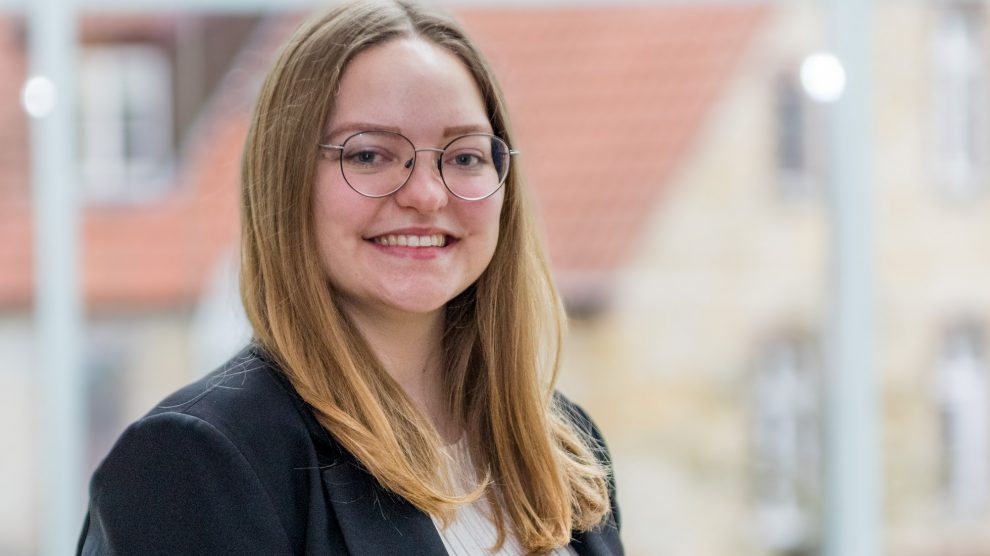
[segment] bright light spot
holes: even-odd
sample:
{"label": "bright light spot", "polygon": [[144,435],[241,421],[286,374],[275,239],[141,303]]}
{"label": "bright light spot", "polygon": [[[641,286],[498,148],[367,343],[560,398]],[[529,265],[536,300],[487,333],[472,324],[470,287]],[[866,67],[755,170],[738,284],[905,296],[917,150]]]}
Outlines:
{"label": "bright light spot", "polygon": [[56,103],[57,92],[55,87],[51,80],[44,76],[36,76],[31,78],[27,81],[22,89],[21,96],[22,106],[29,116],[36,118],[43,118],[49,115],[52,111]]}
{"label": "bright light spot", "polygon": [[800,74],[801,83],[808,96],[816,101],[825,103],[837,101],[844,92],[846,81],[845,71],[840,61],[834,55],[826,53],[817,53],[807,57],[801,65]]}

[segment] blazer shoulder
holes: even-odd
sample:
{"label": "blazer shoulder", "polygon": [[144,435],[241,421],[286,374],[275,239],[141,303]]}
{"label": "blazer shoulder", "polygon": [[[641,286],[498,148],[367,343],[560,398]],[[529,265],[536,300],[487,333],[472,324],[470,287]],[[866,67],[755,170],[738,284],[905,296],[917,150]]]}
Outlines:
{"label": "blazer shoulder", "polygon": [[239,418],[253,406],[264,405],[267,409],[291,406],[291,397],[295,394],[282,374],[281,370],[253,345],[249,345],[219,367],[198,380],[187,385],[169,395],[153,408],[145,417],[166,413],[184,413],[196,416],[208,421],[215,417],[228,415]]}
{"label": "blazer shoulder", "polygon": [[[97,469],[90,484],[90,508],[79,546],[83,554],[115,553],[109,546],[135,547],[122,553],[168,554],[283,554],[287,545],[303,546],[308,515],[316,501],[308,499],[320,483],[319,468],[334,463],[341,449],[319,424],[279,368],[251,345],[215,371],[167,397],[142,418],[128,427]],[[243,552],[185,547],[181,551],[171,540],[195,542],[194,536],[212,540],[217,547],[226,542],[231,532],[250,540],[260,533],[272,541],[258,544],[264,550]],[[155,525],[165,533],[152,536]],[[188,529],[190,535],[175,532]]]}
{"label": "blazer shoulder", "polygon": [[602,434],[598,426],[586,411],[579,405],[559,391],[554,391],[554,401],[555,409],[564,416],[576,427],[584,433],[590,435],[597,440],[603,442]]}
{"label": "blazer shoulder", "polygon": [[288,534],[270,492],[240,448],[212,424],[192,415],[172,412],[150,415],[130,426],[94,474],[90,487],[90,506],[78,547],[78,554],[190,554],[287,554],[291,551]]}
{"label": "blazer shoulder", "polygon": [[[600,429],[587,412],[579,405],[558,391],[554,392],[554,401],[557,411],[561,412],[584,436],[596,459],[606,470],[608,475],[607,482],[610,505],[610,510],[603,523],[590,533],[594,533],[609,546],[608,554],[623,554],[623,549],[618,535],[621,528],[621,517],[616,488],[614,469],[611,454]],[[589,540],[587,533],[580,533],[578,537],[583,542]]]}
{"label": "blazer shoulder", "polygon": [[265,454],[274,454],[307,445],[336,446],[327,432],[319,425],[308,406],[296,392],[280,368],[257,346],[249,345],[213,372],[169,395],[147,414],[143,419],[166,414],[186,414],[207,422],[248,452],[259,451]]}

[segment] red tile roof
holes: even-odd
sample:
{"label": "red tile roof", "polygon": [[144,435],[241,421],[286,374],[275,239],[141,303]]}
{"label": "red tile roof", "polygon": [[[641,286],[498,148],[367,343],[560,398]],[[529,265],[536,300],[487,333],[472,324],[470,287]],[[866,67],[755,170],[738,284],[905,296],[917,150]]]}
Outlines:
{"label": "red tile roof", "polygon": [[[645,221],[660,200],[663,187],[686,150],[766,11],[764,7],[707,5],[700,7],[644,6],[614,8],[559,8],[463,9],[458,14],[493,62],[508,97],[524,167],[542,207],[553,266],[563,277],[605,273],[621,265]],[[88,208],[84,217],[84,291],[89,306],[166,307],[195,300],[217,256],[236,242],[238,161],[247,123],[249,102],[240,102],[234,110],[217,101],[215,113],[205,119],[199,139],[189,150],[178,177],[182,186],[161,201],[143,206]],[[32,288],[26,126],[16,98],[24,73],[24,53],[14,25],[0,20],[0,71],[8,78],[0,81],[0,248],[0,306],[27,306]]]}
{"label": "red tile roof", "polygon": [[580,285],[582,277],[602,276],[623,263],[650,213],[655,209],[665,186],[767,10],[764,6],[660,6],[476,10],[461,12],[463,20],[492,62],[508,97],[523,163],[541,204],[553,267],[566,285]]}

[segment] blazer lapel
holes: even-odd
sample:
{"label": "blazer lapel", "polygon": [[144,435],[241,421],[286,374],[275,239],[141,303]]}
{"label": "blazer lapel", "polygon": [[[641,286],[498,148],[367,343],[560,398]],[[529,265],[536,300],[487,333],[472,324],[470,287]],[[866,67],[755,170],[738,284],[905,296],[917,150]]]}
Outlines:
{"label": "blazer lapel", "polygon": [[[447,552],[431,518],[400,497],[384,489],[350,457],[345,456],[321,471],[325,490],[334,512],[350,556],[448,556]],[[616,526],[610,522],[591,531],[575,533],[570,544],[580,556],[621,556],[623,551]]]}
{"label": "blazer lapel", "polygon": [[325,491],[330,501],[351,556],[405,555],[426,556],[448,556],[431,518],[400,497],[385,490],[350,457],[342,457],[334,464],[321,470]]}
{"label": "blazer lapel", "polygon": [[449,556],[431,518],[400,497],[383,489],[375,479],[360,466],[352,454],[346,451],[320,424],[302,399],[294,391],[287,379],[278,373],[278,378],[295,397],[314,443],[319,462],[328,464],[320,467],[324,493],[342,534],[349,556],[381,556],[400,555],[429,556]]}

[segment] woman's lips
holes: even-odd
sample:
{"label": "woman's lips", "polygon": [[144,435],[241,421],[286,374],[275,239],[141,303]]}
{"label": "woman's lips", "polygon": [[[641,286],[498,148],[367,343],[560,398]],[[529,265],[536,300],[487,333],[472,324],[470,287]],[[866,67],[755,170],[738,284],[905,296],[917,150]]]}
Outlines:
{"label": "woman's lips", "polygon": [[438,234],[421,235],[407,234],[389,234],[377,236],[370,240],[379,245],[393,247],[397,246],[404,247],[420,248],[437,247],[441,248],[447,245],[448,241],[448,235]]}
{"label": "woman's lips", "polygon": [[370,238],[366,240],[377,249],[390,255],[417,260],[427,260],[435,258],[456,244],[459,240],[453,237],[442,234],[421,235],[405,234],[387,234]]}

